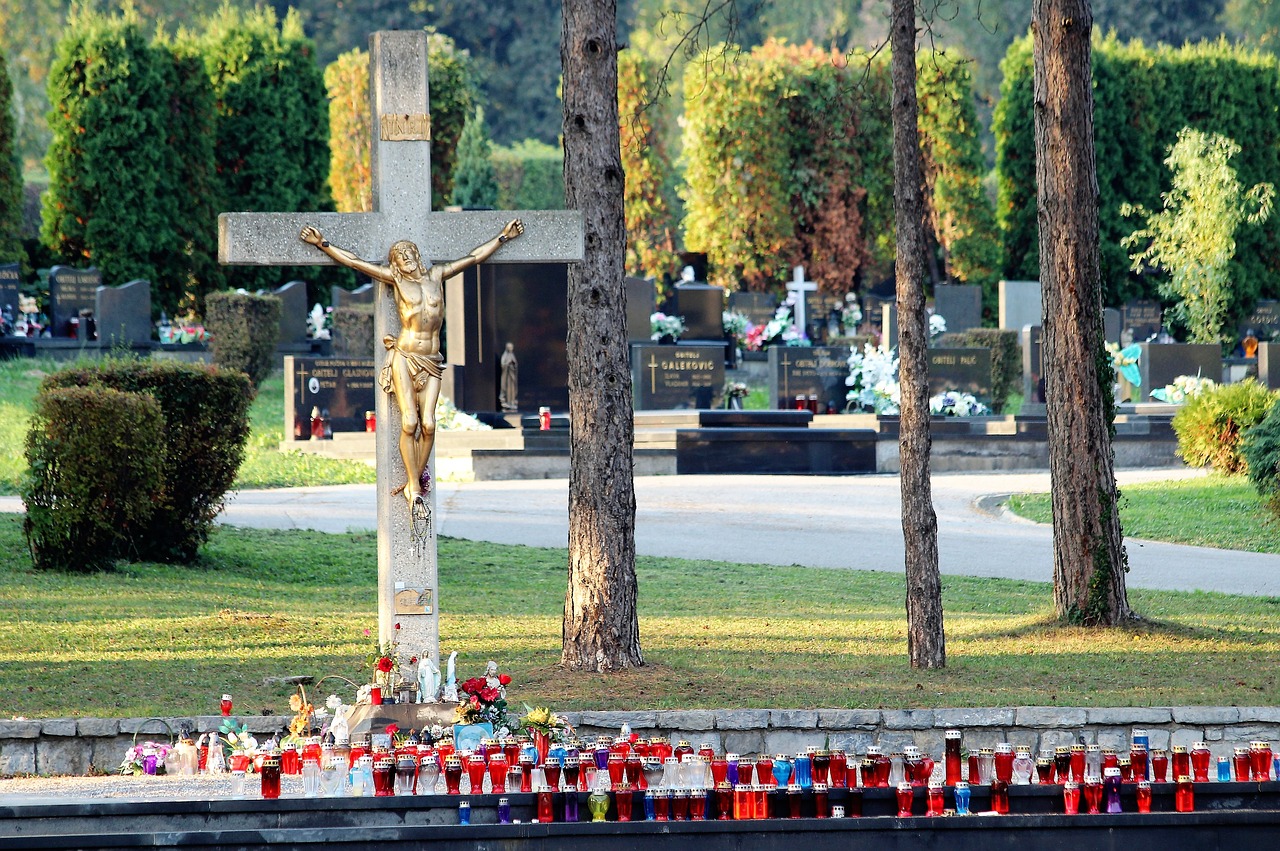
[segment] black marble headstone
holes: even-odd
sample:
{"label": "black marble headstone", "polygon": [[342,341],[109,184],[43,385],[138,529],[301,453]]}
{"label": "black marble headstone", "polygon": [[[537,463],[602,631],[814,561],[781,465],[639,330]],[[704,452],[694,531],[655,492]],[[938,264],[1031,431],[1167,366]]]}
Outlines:
{"label": "black marble headstone", "polygon": [[958,333],[982,327],[982,288],[976,285],[956,285],[938,284],[935,288],[935,313],[945,318],[947,332]]}
{"label": "black marble headstone", "polygon": [[313,407],[328,411],[332,432],[365,432],[365,413],[374,410],[377,391],[374,360],[370,359],[318,358],[287,356],[286,361],[286,398],[290,401],[286,410],[286,435],[305,439],[309,434],[309,423]]}
{"label": "black marble headstone", "polygon": [[1146,341],[1161,331],[1163,319],[1162,308],[1158,301],[1140,300],[1126,303],[1121,312],[1121,319],[1122,331],[1129,328],[1133,333],[1133,342],[1140,343]]}
{"label": "black marble headstone", "polygon": [[683,318],[687,328],[680,339],[690,341],[724,340],[723,317],[725,302],[723,288],[702,283],[685,283],[676,285],[673,301],[673,313]]}
{"label": "black marble headstone", "polygon": [[56,339],[76,336],[71,320],[79,317],[81,311],[92,312],[96,306],[96,291],[103,283],[102,272],[95,268],[81,270],[59,265],[52,268],[49,274],[51,335]]}
{"label": "black marble headstone", "polygon": [[444,329],[447,366],[443,391],[460,409],[471,413],[499,411],[500,358],[507,342],[512,342],[518,365],[518,403],[521,411],[536,411],[541,407],[550,407],[554,413],[568,410],[568,371],[566,345],[568,330],[568,266],[561,263],[481,264],[446,282],[446,321]]}
{"label": "black marble headstone", "polygon": [[626,315],[628,342],[643,342],[651,339],[651,316],[656,310],[656,289],[653,280],[633,277],[625,277],[627,311]]}
{"label": "black marble headstone", "polygon": [[992,379],[990,350],[985,348],[928,349],[928,373],[930,394],[936,394],[951,390],[969,393],[985,403],[990,403]]}
{"label": "black marble headstone", "polygon": [[1259,344],[1257,357],[1258,363],[1258,381],[1272,390],[1280,389],[1280,341],[1275,342],[1263,342]]}
{"label": "black marble headstone", "polygon": [[1103,312],[1104,322],[1104,338],[1105,342],[1120,344],[1119,343],[1122,330],[1121,318],[1121,312],[1114,308],[1104,308]]}
{"label": "black marble headstone", "polygon": [[817,396],[820,411],[825,411],[830,403],[838,411],[844,408],[847,391],[845,380],[849,374],[848,360],[850,352],[848,346],[824,346],[802,347],[772,346],[768,349],[770,404],[772,408],[793,407],[797,395]]}
{"label": "black marble headstone", "polygon": [[307,285],[305,281],[295,280],[287,283],[271,293],[282,301],[281,307],[279,343],[285,345],[305,343],[309,337],[307,323],[310,307],[307,301]]}
{"label": "black marble headstone", "polygon": [[99,340],[103,346],[146,344],[151,341],[151,286],[150,281],[139,279],[118,287],[102,287],[97,289],[96,298],[95,317]]}
{"label": "black marble headstone", "polygon": [[1220,383],[1223,377],[1222,348],[1217,344],[1145,344],[1141,345],[1141,353],[1138,364],[1141,377],[1140,395],[1143,401],[1149,400],[1152,391],[1170,385],[1177,376],[1201,376]]}
{"label": "black marble headstone", "polygon": [[7,313],[11,321],[17,319],[19,310],[19,298],[21,281],[19,263],[0,264],[0,314]]}
{"label": "black marble headstone", "polygon": [[707,409],[721,406],[725,379],[724,346],[715,344],[683,344],[667,345],[644,343],[631,345],[631,362],[635,410]]}
{"label": "black marble headstone", "polygon": [[1280,301],[1272,300],[1259,300],[1254,308],[1238,328],[1241,338],[1246,332],[1251,330],[1260,341],[1276,339],[1280,339]]}
{"label": "black marble headstone", "polygon": [[744,315],[753,326],[765,325],[772,320],[776,312],[777,300],[773,295],[767,293],[746,291],[732,292],[728,297],[728,310]]}

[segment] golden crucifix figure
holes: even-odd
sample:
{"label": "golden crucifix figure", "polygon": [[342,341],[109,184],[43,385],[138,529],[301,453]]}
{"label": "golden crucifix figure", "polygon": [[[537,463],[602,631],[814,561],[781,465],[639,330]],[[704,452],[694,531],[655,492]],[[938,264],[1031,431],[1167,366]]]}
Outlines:
{"label": "golden crucifix figure", "polygon": [[443,357],[441,353],[441,330],[444,320],[444,281],[490,258],[502,244],[523,234],[525,225],[518,219],[507,223],[501,234],[470,251],[464,258],[439,264],[423,263],[415,243],[403,239],[390,246],[387,266],[360,259],[351,252],[328,243],[316,227],[308,226],[301,230],[301,240],[317,247],[330,258],[392,288],[401,325],[398,337],[386,336],[382,341],[389,353],[379,381],[384,391],[393,394],[401,413],[400,453],[409,477],[403,491],[412,513],[417,502],[424,502],[426,470],[435,438],[435,412],[443,374]]}

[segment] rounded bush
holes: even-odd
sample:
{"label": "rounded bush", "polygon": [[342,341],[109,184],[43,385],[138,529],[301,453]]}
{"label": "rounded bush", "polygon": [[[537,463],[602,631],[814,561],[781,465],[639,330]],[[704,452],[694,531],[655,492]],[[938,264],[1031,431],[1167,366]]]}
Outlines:
{"label": "rounded bush", "polygon": [[1248,431],[1243,442],[1242,453],[1247,463],[1249,479],[1263,496],[1269,497],[1272,508],[1280,514],[1280,401],[1277,401],[1263,420]]}
{"label": "rounded bush", "polygon": [[206,302],[205,324],[211,334],[210,346],[215,364],[228,369],[239,370],[247,375],[255,388],[269,376],[275,365],[281,312],[282,308],[280,299],[274,296],[225,291],[208,295]]}
{"label": "rounded bush", "polygon": [[1248,464],[1241,450],[1244,433],[1262,421],[1279,396],[1251,378],[1238,383],[1218,385],[1190,400],[1174,417],[1172,424],[1178,439],[1178,454],[1191,466],[1211,466],[1223,474],[1235,475],[1247,473]]}
{"label": "rounded bush", "polygon": [[101,387],[46,388],[36,397],[35,412],[25,445],[29,471],[21,490],[27,509],[24,527],[36,568],[88,572],[110,568],[117,557],[133,557],[132,542],[145,533],[156,509],[155,496],[160,488],[164,464],[163,439],[165,421],[159,404],[147,394],[122,392]]}
{"label": "rounded bush", "polygon": [[249,432],[248,412],[254,393],[246,374],[211,366],[165,361],[105,359],[95,364],[61,370],[46,377],[41,391],[59,387],[103,387],[128,392],[145,393],[159,404],[166,423],[158,442],[163,455],[163,469],[155,496],[155,510],[144,532],[133,537],[132,547],[140,557],[156,561],[189,562],[206,539],[242,461]]}

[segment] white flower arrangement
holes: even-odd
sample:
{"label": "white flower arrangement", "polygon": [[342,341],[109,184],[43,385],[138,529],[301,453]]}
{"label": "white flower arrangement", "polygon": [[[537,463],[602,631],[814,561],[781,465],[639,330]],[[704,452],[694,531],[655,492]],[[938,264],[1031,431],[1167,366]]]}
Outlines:
{"label": "white flower arrangement", "polygon": [[480,421],[476,418],[459,410],[447,397],[441,396],[437,399],[436,412],[436,421],[438,429],[446,431],[481,431],[492,430],[492,427]]}
{"label": "white flower arrangement", "polygon": [[1170,404],[1182,404],[1215,387],[1215,382],[1211,379],[1199,376],[1180,375],[1176,377],[1172,384],[1167,385],[1163,388],[1153,390],[1150,395],[1153,399]]}
{"label": "white flower arrangement", "polygon": [[845,336],[851,336],[857,333],[857,329],[863,318],[863,314],[857,299],[856,293],[851,292],[846,294],[845,301],[841,311],[841,322]]}
{"label": "white flower arrangement", "polygon": [[331,339],[332,317],[332,307],[323,307],[317,303],[313,307],[307,317],[308,335],[311,339],[326,340]]}
{"label": "white flower arrangement", "polygon": [[934,342],[941,336],[946,333],[947,327],[945,319],[942,315],[935,313],[929,316],[929,328],[930,342]]}
{"label": "white flower arrangement", "polygon": [[852,350],[848,360],[850,371],[845,384],[850,388],[846,396],[846,411],[872,411],[877,414],[896,415],[900,412],[900,387],[898,379],[898,358],[894,349],[883,351],[868,343],[861,352]]}
{"label": "white flower arrangement", "polygon": [[932,397],[929,402],[931,415],[963,417],[985,415],[990,414],[990,409],[971,394],[952,390],[948,390]]}
{"label": "white flower arrangement", "polygon": [[752,325],[749,319],[743,314],[739,312],[725,310],[722,314],[722,324],[725,335],[740,339],[745,338]]}
{"label": "white flower arrangement", "polygon": [[682,317],[676,316],[669,316],[659,311],[652,314],[650,318],[651,328],[651,339],[656,341],[665,336],[670,336],[677,340],[686,331],[686,325]]}

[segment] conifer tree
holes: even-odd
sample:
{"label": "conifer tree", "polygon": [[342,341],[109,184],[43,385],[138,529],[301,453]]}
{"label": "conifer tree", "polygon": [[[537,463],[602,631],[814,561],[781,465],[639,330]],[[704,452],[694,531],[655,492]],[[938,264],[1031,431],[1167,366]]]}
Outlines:
{"label": "conifer tree", "polygon": [[458,143],[452,198],[452,204],[472,208],[496,206],[498,191],[492,158],[492,147],[485,124],[483,107],[477,107],[465,125]]}
{"label": "conifer tree", "polygon": [[16,127],[11,107],[13,90],[4,56],[0,52],[0,264],[18,261],[24,255],[19,236],[21,228],[22,180],[16,150]]}

